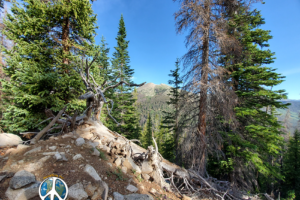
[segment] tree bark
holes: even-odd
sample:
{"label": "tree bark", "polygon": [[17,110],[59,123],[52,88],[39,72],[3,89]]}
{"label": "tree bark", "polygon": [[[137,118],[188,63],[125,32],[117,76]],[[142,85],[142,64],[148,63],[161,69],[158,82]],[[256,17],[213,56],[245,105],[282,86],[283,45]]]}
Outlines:
{"label": "tree bark", "polygon": [[201,153],[202,155],[200,159],[199,172],[202,176],[204,176],[206,169],[205,164],[206,166],[205,158],[206,144],[205,140],[206,128],[206,119],[207,97],[207,89],[208,81],[209,59],[209,34],[210,22],[209,24],[210,16],[210,11],[209,0],[206,0],[205,3],[204,8],[205,6],[206,15],[204,27],[203,41],[202,52],[202,67],[201,71],[200,92],[199,114],[198,128],[199,138],[201,141]]}

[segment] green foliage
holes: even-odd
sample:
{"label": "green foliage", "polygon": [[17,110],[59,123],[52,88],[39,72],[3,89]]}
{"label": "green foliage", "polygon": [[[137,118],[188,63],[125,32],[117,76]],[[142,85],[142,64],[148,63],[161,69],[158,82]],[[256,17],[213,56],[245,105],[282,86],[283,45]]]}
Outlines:
{"label": "green foliage", "polygon": [[125,181],[128,179],[123,177],[123,173],[121,169],[121,168],[118,167],[117,170],[112,171],[108,171],[106,172],[108,177],[113,176],[111,175],[116,175],[117,179],[116,177],[116,181],[120,180],[121,181]]}
{"label": "green foliage", "polygon": [[[16,45],[10,50],[1,47],[6,59],[7,65],[4,69],[5,74],[10,78],[11,81],[1,80],[3,88],[4,96],[8,106],[3,116],[4,120],[2,122],[6,131],[16,133],[35,129],[36,124],[45,119],[44,111],[47,108],[57,112],[62,109],[68,103],[67,113],[71,114],[76,110],[83,110],[83,104],[77,98],[83,91],[83,84],[79,75],[75,70],[75,64],[76,56],[83,50],[89,50],[91,45],[94,41],[96,17],[93,13],[89,0],[56,1],[46,3],[39,0],[25,0],[22,6],[14,0],[11,9],[12,14],[7,14],[7,18],[4,22],[6,28],[3,32],[7,39],[13,41]],[[70,27],[73,27],[67,38],[63,39],[61,33],[67,19],[70,23]],[[67,58],[69,64],[63,63]],[[76,38],[83,38],[79,40]]]}
{"label": "green foliage", "polygon": [[[112,114],[115,118],[120,124],[118,127],[112,119],[106,123],[107,127],[112,130],[120,133],[125,136],[129,139],[135,139],[139,137],[140,128],[138,122],[138,116],[136,108],[134,105],[136,100],[131,93],[132,91],[131,87],[122,84],[112,91],[113,95],[111,97],[114,101],[114,108]],[[121,73],[118,81],[125,81],[128,83],[132,83],[132,76],[134,72],[130,67],[129,64],[130,61],[128,53],[128,45],[129,41],[126,40],[126,30],[123,15],[121,17],[119,24],[119,29],[118,34],[116,39],[118,44],[115,48],[116,51],[113,53],[113,57],[111,61],[114,76],[117,76],[117,74]]]}
{"label": "green foliage", "polygon": [[105,156],[107,155],[102,151],[100,149],[96,148],[99,152],[100,153],[99,157],[104,160],[106,161],[109,159]]}
{"label": "green foliage", "polygon": [[295,133],[294,131],[294,136],[289,140],[286,153],[285,152],[283,163],[283,171],[285,178],[285,180],[283,186],[284,195],[289,196],[288,192],[291,190],[295,190],[296,199],[300,199],[300,132],[296,129]]}
{"label": "green foliage", "polygon": [[139,182],[142,182],[143,178],[142,179],[141,174],[138,174],[136,177]]}

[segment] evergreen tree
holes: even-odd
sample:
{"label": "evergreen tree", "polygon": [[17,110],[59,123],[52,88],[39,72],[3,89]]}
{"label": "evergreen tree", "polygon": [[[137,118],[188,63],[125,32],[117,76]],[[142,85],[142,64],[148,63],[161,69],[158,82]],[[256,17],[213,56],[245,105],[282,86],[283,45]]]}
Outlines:
{"label": "evergreen tree", "polygon": [[[168,149],[169,153],[174,153],[174,150],[176,150],[178,146],[179,134],[179,111],[180,91],[182,82],[182,78],[180,77],[179,70],[180,70],[179,65],[179,60],[177,59],[176,63],[175,67],[176,66],[175,70],[171,70],[171,74],[168,75],[173,78],[173,80],[169,80],[169,84],[173,86],[170,90],[170,91],[169,95],[170,99],[166,104],[171,105],[173,111],[170,112],[164,111],[164,119],[162,123],[165,124],[161,127],[167,128],[175,134],[173,134],[174,138],[172,140],[168,139]],[[173,140],[174,144],[170,144]],[[173,148],[175,149],[170,149]]]}
{"label": "evergreen tree", "polygon": [[[267,113],[263,108],[270,106],[276,108],[286,108],[288,104],[282,104],[279,100],[286,98],[285,90],[270,91],[266,87],[275,86],[283,82],[284,77],[277,73],[270,67],[262,66],[274,62],[274,54],[268,49],[262,49],[270,46],[266,43],[272,38],[269,31],[260,29],[259,26],[265,23],[259,11],[247,11],[244,6],[240,6],[239,10],[231,17],[229,34],[235,37],[241,45],[239,51],[233,49],[229,53],[227,50],[226,56],[222,57],[223,65],[229,72],[228,81],[230,81],[233,89],[236,93],[238,97],[238,103],[234,110],[238,123],[226,123],[224,137],[228,138],[226,143],[223,147],[227,157],[233,159],[233,164],[234,170],[230,173],[231,182],[239,182],[241,187],[245,187],[251,189],[259,186],[255,183],[257,171],[266,178],[272,176],[278,178],[282,178],[279,168],[278,163],[270,164],[270,156],[276,158],[279,156],[283,142],[281,126],[274,113]],[[238,124],[238,128],[233,126]]]}
{"label": "evergreen tree", "polygon": [[[139,134],[138,121],[137,115],[136,113],[137,111],[135,106],[133,106],[136,100],[131,93],[132,89],[126,85],[121,85],[114,90],[114,95],[113,99],[115,103],[113,111],[113,115],[120,124],[118,127],[113,121],[108,121],[107,125],[111,130],[119,132],[123,135],[130,139],[134,138]],[[120,72],[120,78],[119,76],[120,81],[125,81],[129,83],[133,83],[132,82],[133,69],[130,68],[129,63],[130,61],[128,53],[128,45],[129,41],[126,40],[126,30],[123,15],[121,17],[119,24],[119,29],[118,34],[116,39],[117,41],[117,47],[115,47],[115,51],[113,55],[112,62],[112,67],[115,72],[115,76]]]}
{"label": "evergreen tree", "polygon": [[153,132],[152,125],[152,121],[150,113],[148,115],[147,124],[145,126],[145,131],[142,137],[142,141],[143,147],[147,149],[147,148],[153,144],[152,133]]}
{"label": "evergreen tree", "polygon": [[291,137],[288,143],[288,148],[286,153],[284,157],[284,165],[283,170],[285,178],[284,184],[283,187],[284,191],[283,195],[287,197],[290,192],[294,191],[296,196],[296,200],[300,200],[300,132],[296,129],[293,137]]}
{"label": "evergreen tree", "polygon": [[55,112],[59,111],[65,104],[69,104],[68,113],[71,109],[83,109],[84,105],[77,100],[78,95],[81,93],[83,86],[80,76],[75,70],[76,65],[74,55],[78,55],[83,51],[89,51],[94,40],[96,17],[93,13],[89,0],[73,0],[51,1],[46,2],[38,0],[25,0],[22,7],[14,0],[11,10],[12,14],[7,14],[7,20],[4,21],[6,27],[4,31],[5,36],[16,44],[12,50],[2,49],[5,53],[7,65],[4,69],[6,75],[10,77],[10,82],[2,80],[3,88],[4,93],[10,103],[4,114],[4,120],[2,120],[6,130],[10,132],[19,132],[34,129],[37,123],[45,119],[44,109],[49,108]]}

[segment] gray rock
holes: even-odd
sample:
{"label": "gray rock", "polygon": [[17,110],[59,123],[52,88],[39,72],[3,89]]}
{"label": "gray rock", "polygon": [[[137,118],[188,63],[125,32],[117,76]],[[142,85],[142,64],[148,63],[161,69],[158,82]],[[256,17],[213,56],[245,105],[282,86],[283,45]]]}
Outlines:
{"label": "gray rock", "polygon": [[71,148],[71,145],[67,145],[67,146],[64,147],[66,148]]}
{"label": "gray rock", "polygon": [[106,163],[111,167],[112,167],[112,164],[110,163]]}
{"label": "gray rock", "polygon": [[135,172],[141,174],[141,170],[140,167],[135,164],[132,158],[129,157],[128,160],[133,170],[135,170]]}
{"label": "gray rock", "polygon": [[71,133],[64,134],[62,137],[62,138],[66,138],[73,137],[73,133],[69,132]]}
{"label": "gray rock", "polygon": [[25,153],[24,155],[27,155],[31,153],[35,153],[41,151],[42,147],[38,147],[36,148],[35,148]]}
{"label": "gray rock", "polygon": [[108,195],[108,190],[109,190],[108,186],[104,181],[100,180],[98,181],[96,181],[96,183],[97,189],[95,193],[91,199],[93,200],[97,200],[101,198],[105,200],[107,199]]}
{"label": "gray rock", "polygon": [[5,175],[1,176],[0,177],[0,182],[7,176]]}
{"label": "gray rock", "polygon": [[13,177],[10,181],[10,185],[9,183],[11,189],[18,189],[27,185],[33,182],[35,182],[36,179],[35,176],[31,173],[27,171],[23,170],[22,171],[18,171]]}
{"label": "gray rock", "polygon": [[8,133],[1,133],[0,136],[0,147],[8,147],[15,146],[19,145],[22,141],[22,139],[18,136],[14,134]]}
{"label": "gray rock", "polygon": [[110,196],[108,199],[109,200],[113,200]]}
{"label": "gray rock", "polygon": [[76,145],[78,146],[82,146],[85,142],[86,141],[82,138],[77,138],[75,142]]}
{"label": "gray rock", "polygon": [[124,200],[124,196],[121,194],[117,192],[115,192],[113,193],[114,199],[115,200]]}
{"label": "gray rock", "polygon": [[61,154],[57,152],[54,156],[56,160],[62,160],[62,158]]}
{"label": "gray rock", "polygon": [[138,190],[139,189],[134,186],[130,184],[125,188],[129,191],[132,192],[137,192]]}
{"label": "gray rock", "polygon": [[124,200],[153,200],[155,199],[151,196],[147,194],[128,194],[130,195],[125,195],[124,198]]}
{"label": "gray rock", "polygon": [[90,175],[90,176],[96,180],[96,181],[101,180],[101,179],[97,172],[96,171],[91,165],[87,164],[84,169],[84,171]]}
{"label": "gray rock", "polygon": [[83,159],[82,155],[80,154],[76,154],[73,158],[73,160],[82,159]]}
{"label": "gray rock", "polygon": [[96,142],[88,141],[88,144],[92,146],[93,148],[97,147],[100,143],[95,141]]}
{"label": "gray rock", "polygon": [[9,187],[8,188],[6,192],[7,193],[5,193],[9,200],[28,200],[38,196],[39,194],[38,190],[41,183],[39,182],[37,182],[28,187],[14,190]]}
{"label": "gray rock", "polygon": [[81,183],[77,183],[73,185],[69,188],[68,198],[69,197],[77,200],[86,200],[88,197],[87,193],[84,190],[83,184]]}
{"label": "gray rock", "polygon": [[24,162],[24,160],[21,160],[17,162],[19,165],[23,164]]}
{"label": "gray rock", "polygon": [[52,146],[48,148],[51,150],[56,150],[57,146]]}
{"label": "gray rock", "polygon": [[100,156],[100,152],[95,148],[93,148],[93,153],[91,154],[99,157]]}

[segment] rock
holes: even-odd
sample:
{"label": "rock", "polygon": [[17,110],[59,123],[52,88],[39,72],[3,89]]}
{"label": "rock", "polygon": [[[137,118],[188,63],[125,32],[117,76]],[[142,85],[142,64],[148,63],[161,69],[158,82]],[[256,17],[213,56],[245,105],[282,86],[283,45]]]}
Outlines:
{"label": "rock", "polygon": [[73,133],[71,132],[68,133],[63,135],[62,138],[66,138],[73,137]]}
{"label": "rock", "polygon": [[97,181],[99,181],[100,180],[101,182],[101,178],[100,177],[96,171],[91,165],[87,164],[84,169],[85,172],[87,173],[93,178]]}
{"label": "rock", "polygon": [[108,195],[108,190],[109,190],[108,186],[104,181],[100,180],[96,182],[97,188],[97,193],[98,197],[102,197],[100,198],[95,198],[96,196],[94,195],[92,198],[92,200],[93,200],[93,197],[94,197],[95,200],[98,199],[96,200],[103,198],[101,199],[105,199],[103,200],[107,199]]}
{"label": "rock", "polygon": [[76,138],[75,144],[78,146],[82,146],[85,142],[86,141],[82,138],[78,138],[77,140]]}
{"label": "rock", "polygon": [[23,170],[22,171],[18,171],[13,177],[10,181],[9,185],[11,189],[18,189],[27,185],[33,182],[35,182],[36,179],[35,176],[31,173],[27,171]]}
{"label": "rock", "polygon": [[148,175],[151,175],[149,176],[153,178],[154,182],[160,184],[161,182],[160,181],[161,179],[159,173],[156,171],[154,171]]}
{"label": "rock", "polygon": [[108,199],[109,200],[113,200],[110,196]]}
{"label": "rock", "polygon": [[71,145],[67,145],[67,146],[64,147],[66,148],[71,148]]}
{"label": "rock", "polygon": [[38,192],[40,184],[42,184],[39,182],[37,182],[26,188],[16,189],[17,190],[11,189],[9,186],[5,194],[8,198],[10,200],[28,200],[33,198],[39,196],[39,192]]}
{"label": "rock", "polygon": [[124,198],[124,200],[153,200],[155,199],[151,196],[147,194],[128,194],[130,195],[125,195]]}
{"label": "rock", "polygon": [[121,165],[122,161],[120,157],[116,157],[118,158],[113,162],[115,163],[117,167]]}
{"label": "rock", "polygon": [[77,183],[75,184],[70,187],[69,186],[68,197],[78,200],[86,200],[88,198],[88,194],[84,191],[83,184],[81,183]]}
{"label": "rock", "polygon": [[142,178],[147,181],[148,180],[150,179],[150,176],[147,174],[142,174]]}
{"label": "rock", "polygon": [[65,155],[64,153],[60,153],[60,154],[62,157],[62,161],[68,161],[68,160]]}
{"label": "rock", "polygon": [[1,176],[0,177],[0,182],[7,176],[5,175]]}
{"label": "rock", "polygon": [[52,146],[48,148],[51,150],[56,150],[57,146]]}
{"label": "rock", "polygon": [[145,188],[142,184],[140,187],[142,191],[145,189]]}
{"label": "rock", "polygon": [[142,164],[142,170],[141,168],[142,172],[142,173],[147,174],[151,173],[153,171],[153,167],[152,167],[150,162],[148,161],[144,161]]}
{"label": "rock", "polygon": [[130,184],[125,188],[129,191],[132,192],[137,192],[138,190],[139,189],[134,186]]}
{"label": "rock", "polygon": [[80,154],[76,154],[73,158],[73,160],[83,159],[82,155]]}
{"label": "rock", "polygon": [[154,195],[156,195],[157,191],[153,188],[151,188],[150,190],[150,194],[151,193]]}
{"label": "rock", "polygon": [[89,144],[94,148],[95,148],[100,145],[100,143],[96,141],[95,142],[89,141],[88,140],[88,144]]}
{"label": "rock", "polygon": [[43,167],[44,162],[48,160],[50,157],[51,156],[46,156],[40,159],[36,162],[30,163],[24,166],[24,170],[31,172],[33,172]]}
{"label": "rock", "polygon": [[124,174],[128,173],[127,172],[127,167],[123,166],[121,169]]}
{"label": "rock", "polygon": [[17,147],[17,150],[20,150],[25,149],[31,147],[28,145],[19,144]]}
{"label": "rock", "polygon": [[135,172],[141,174],[141,170],[140,167],[135,164],[132,158],[128,157],[130,158],[127,159],[133,170],[135,170]]}
{"label": "rock", "polygon": [[8,147],[15,146],[19,145],[22,141],[22,139],[18,136],[14,134],[8,133],[1,133],[0,136],[0,147]]}
{"label": "rock", "polygon": [[24,162],[24,160],[21,160],[17,162],[19,165],[23,164]]}
{"label": "rock", "polygon": [[111,167],[112,167],[112,164],[110,163],[106,163]]}
{"label": "rock", "polygon": [[61,154],[57,152],[54,156],[56,160],[61,160],[62,158]]}
{"label": "rock", "polygon": [[183,200],[191,200],[193,199],[185,195],[183,195]]}
{"label": "rock", "polygon": [[115,200],[124,200],[124,196],[121,194],[117,192],[115,192],[113,193],[114,199]]}
{"label": "rock", "polygon": [[87,185],[87,187],[85,188],[85,192],[86,192],[88,196],[92,197],[93,196],[95,191],[97,188],[93,186],[91,185],[93,184],[91,184]]}
{"label": "rock", "polygon": [[95,148],[93,148],[93,153],[91,154],[99,157],[100,156],[100,152]]}
{"label": "rock", "polygon": [[111,149],[112,148],[107,147],[106,150],[107,153],[110,153]]}

